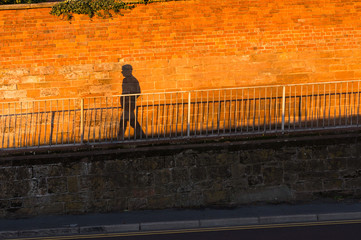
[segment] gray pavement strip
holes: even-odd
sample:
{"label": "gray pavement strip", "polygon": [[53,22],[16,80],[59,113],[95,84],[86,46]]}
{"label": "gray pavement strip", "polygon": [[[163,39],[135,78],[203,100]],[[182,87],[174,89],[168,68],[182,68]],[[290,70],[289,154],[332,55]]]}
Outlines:
{"label": "gray pavement strip", "polygon": [[19,231],[1,231],[0,234],[0,239],[15,238],[19,237],[18,232]]}
{"label": "gray pavement strip", "polygon": [[304,215],[291,215],[273,216],[259,217],[259,223],[262,224],[271,224],[282,223],[301,222],[310,222],[317,221],[317,215],[315,214],[306,214]]}
{"label": "gray pavement strip", "polygon": [[235,218],[215,219],[210,219],[200,220],[200,227],[217,227],[230,226],[249,225],[254,224],[258,224],[258,218],[256,217],[252,217],[250,218]]}
{"label": "gray pavement strip", "polygon": [[197,220],[192,220],[188,221],[178,221],[160,222],[140,223],[140,230],[142,231],[161,230],[180,229],[191,228],[198,228],[199,226],[199,221]]}
{"label": "gray pavement strip", "polygon": [[318,220],[320,221],[337,220],[350,220],[361,219],[361,212],[345,212],[341,213],[333,213],[319,214],[318,216]]}
{"label": "gray pavement strip", "polygon": [[119,224],[117,225],[112,225],[96,226],[92,226],[80,227],[80,233],[102,233],[121,232],[132,232],[139,231],[140,227],[140,225],[138,224]]}
{"label": "gray pavement strip", "polygon": [[66,235],[79,234],[79,228],[77,227],[72,227],[70,228],[56,228],[42,229],[30,230],[18,231],[18,236],[21,237],[34,237],[47,236]]}

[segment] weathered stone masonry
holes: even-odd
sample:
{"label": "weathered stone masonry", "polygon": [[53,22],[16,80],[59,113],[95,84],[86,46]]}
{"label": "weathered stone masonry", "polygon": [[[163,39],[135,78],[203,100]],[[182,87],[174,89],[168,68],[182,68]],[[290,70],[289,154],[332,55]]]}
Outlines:
{"label": "weathered stone masonry", "polygon": [[119,145],[103,149],[96,147],[86,147],[58,150],[58,153],[43,150],[32,153],[9,152],[3,151],[0,163],[0,217],[20,217],[45,214],[65,214],[120,211],[127,210],[194,207],[231,206],[260,202],[281,202],[306,201],[323,198],[352,198],[357,199],[361,197],[361,167],[359,134],[345,136],[313,137],[293,139],[275,139],[252,142],[216,142],[204,144],[178,145],[126,148],[119,149]]}

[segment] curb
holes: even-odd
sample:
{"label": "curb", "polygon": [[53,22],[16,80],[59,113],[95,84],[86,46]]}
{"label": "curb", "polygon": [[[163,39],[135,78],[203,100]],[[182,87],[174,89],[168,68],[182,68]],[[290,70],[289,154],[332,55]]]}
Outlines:
{"label": "curb", "polygon": [[51,228],[45,229],[11,231],[0,231],[0,239],[6,239],[26,237],[35,237],[58,236],[81,234],[99,234],[104,233],[127,232],[153,231],[160,230],[174,230],[183,229],[206,228],[216,227],[239,226],[266,224],[294,223],[307,222],[315,222],[341,220],[352,220],[361,219],[361,212],[343,212],[339,213],[311,214],[269,216],[238,218],[208,219],[178,221],[156,222],[151,222],[131,224],[103,225],[95,226]]}

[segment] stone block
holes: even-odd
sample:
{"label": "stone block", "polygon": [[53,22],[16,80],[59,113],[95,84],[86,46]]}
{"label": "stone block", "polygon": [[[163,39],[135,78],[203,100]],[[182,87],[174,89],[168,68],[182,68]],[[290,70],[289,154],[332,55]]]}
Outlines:
{"label": "stone block", "polygon": [[284,172],[282,168],[270,167],[264,167],[263,172],[264,183],[267,185],[275,185],[282,184],[283,182],[283,176]]}
{"label": "stone block", "polygon": [[13,99],[26,98],[27,96],[27,91],[25,90],[13,90],[9,91],[4,91],[3,93],[3,97],[6,99]]}
{"label": "stone block", "polygon": [[54,97],[59,95],[60,94],[59,89],[60,88],[44,88],[40,90],[40,97]]}
{"label": "stone block", "polygon": [[80,191],[79,190],[79,184],[78,177],[76,176],[69,176],[71,177],[67,177],[67,186],[68,192],[73,193]]}
{"label": "stone block", "polygon": [[241,204],[253,203],[258,202],[279,202],[290,201],[294,199],[293,193],[291,189],[287,186],[282,185],[284,186],[266,187],[260,187],[253,189],[246,190],[239,193],[235,198],[236,203]]}
{"label": "stone block", "polygon": [[47,178],[48,193],[50,194],[55,193],[66,193],[67,191],[67,178],[65,177],[57,177],[55,178]]}

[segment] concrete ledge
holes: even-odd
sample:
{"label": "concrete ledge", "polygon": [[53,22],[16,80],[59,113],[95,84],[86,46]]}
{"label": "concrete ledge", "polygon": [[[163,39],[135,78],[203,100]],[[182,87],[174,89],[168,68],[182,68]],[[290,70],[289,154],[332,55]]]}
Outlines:
{"label": "concrete ledge", "polygon": [[317,221],[317,215],[315,214],[307,214],[305,215],[293,215],[275,216],[270,216],[260,217],[259,219],[259,223],[262,224],[270,224],[283,223],[302,222],[310,222]]}
{"label": "concrete ledge", "polygon": [[319,214],[318,216],[318,220],[321,221],[338,220],[348,220],[361,219],[361,212],[346,212],[342,213],[337,213]]}
{"label": "concrete ledge", "polygon": [[258,218],[257,217],[253,217],[251,218],[239,218],[219,219],[212,219],[200,220],[200,227],[215,227],[232,226],[247,225],[258,224],[259,222]]}
{"label": "concrete ledge", "polygon": [[0,5],[0,10],[17,10],[28,9],[45,8],[50,8],[54,6],[54,5],[58,3],[59,2],[45,2],[43,3],[25,4],[16,4]]}
{"label": "concrete ledge", "polygon": [[161,230],[180,229],[193,228],[198,228],[200,225],[198,220],[192,220],[188,221],[180,221],[160,222],[140,223],[140,230],[142,231]]}
{"label": "concrete ledge", "polygon": [[121,232],[134,232],[139,231],[140,227],[140,225],[138,224],[121,224],[117,225],[110,225],[98,226],[94,226],[80,227],[79,232],[82,233],[102,233]]}

